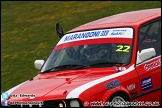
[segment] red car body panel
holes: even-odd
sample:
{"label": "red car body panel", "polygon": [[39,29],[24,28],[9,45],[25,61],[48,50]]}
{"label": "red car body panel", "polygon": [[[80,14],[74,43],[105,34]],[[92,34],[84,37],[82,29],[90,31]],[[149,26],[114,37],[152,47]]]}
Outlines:
{"label": "red car body panel", "polygon": [[156,18],[161,17],[161,9],[151,9],[147,10],[135,11],[129,12],[118,14],[111,16],[107,17],[94,21],[91,22],[80,26],[76,28],[69,31],[70,32],[87,30],[96,29],[107,28],[112,27],[110,28],[115,27],[131,26],[135,27],[133,26],[138,26],[148,21],[152,20]]}

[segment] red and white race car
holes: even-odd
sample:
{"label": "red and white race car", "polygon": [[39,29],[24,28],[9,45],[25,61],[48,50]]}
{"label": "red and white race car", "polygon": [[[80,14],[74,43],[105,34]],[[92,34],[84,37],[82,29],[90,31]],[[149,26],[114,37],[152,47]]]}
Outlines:
{"label": "red and white race car", "polygon": [[150,9],[128,12],[115,15],[100,19],[78,27],[68,32],[62,36],[60,35],[61,39],[54,48],[46,61],[42,60],[35,60],[35,67],[40,70],[39,74],[33,78],[1,94],[1,102],[3,106],[7,106],[28,105],[32,106],[37,105],[41,106],[62,107],[94,107],[123,106],[160,106],[161,102],[161,8],[154,9]]}

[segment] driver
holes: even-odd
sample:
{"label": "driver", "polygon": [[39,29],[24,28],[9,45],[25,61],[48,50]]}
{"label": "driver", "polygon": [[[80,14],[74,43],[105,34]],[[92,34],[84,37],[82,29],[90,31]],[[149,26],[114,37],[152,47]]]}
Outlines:
{"label": "driver", "polygon": [[89,61],[97,61],[104,57],[104,56],[107,52],[107,49],[105,45],[99,44],[97,45],[84,45],[84,52],[83,53]]}

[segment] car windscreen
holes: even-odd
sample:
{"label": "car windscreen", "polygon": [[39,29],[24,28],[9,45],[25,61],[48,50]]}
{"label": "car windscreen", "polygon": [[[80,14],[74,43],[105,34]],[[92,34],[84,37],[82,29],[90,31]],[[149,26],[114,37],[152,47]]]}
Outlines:
{"label": "car windscreen", "polygon": [[[54,69],[49,71],[60,70],[74,69],[78,66],[87,66],[91,67],[92,66],[92,64],[105,63],[106,61],[106,65],[104,64],[97,65],[93,65],[95,67],[98,67],[102,65],[102,67],[113,66],[118,63],[121,63],[127,65],[130,63],[131,59],[132,45],[133,33],[133,29],[131,28],[117,28],[113,29],[109,29],[88,31],[73,33],[65,35],[59,42],[51,53],[43,67],[42,66],[41,72],[48,70],[53,68]],[[90,36],[84,37],[82,36],[84,32],[84,36],[86,36],[86,32]],[[77,37],[77,35],[82,37],[82,38]],[[57,66],[58,67],[60,68],[58,70]]]}

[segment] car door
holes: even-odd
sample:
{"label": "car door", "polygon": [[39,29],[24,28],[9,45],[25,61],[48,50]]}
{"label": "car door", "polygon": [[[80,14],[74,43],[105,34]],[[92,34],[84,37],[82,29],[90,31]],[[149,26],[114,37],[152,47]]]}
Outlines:
{"label": "car door", "polygon": [[138,46],[138,50],[139,52],[144,49],[150,48],[154,48],[156,53],[156,55],[146,60],[136,64],[136,69],[138,73],[140,82],[140,86],[141,90],[139,95],[133,98],[136,99],[139,101],[149,102],[150,103],[155,102],[160,103],[161,101],[161,20],[160,18],[155,20],[154,20],[144,24],[139,28],[139,33]]}

